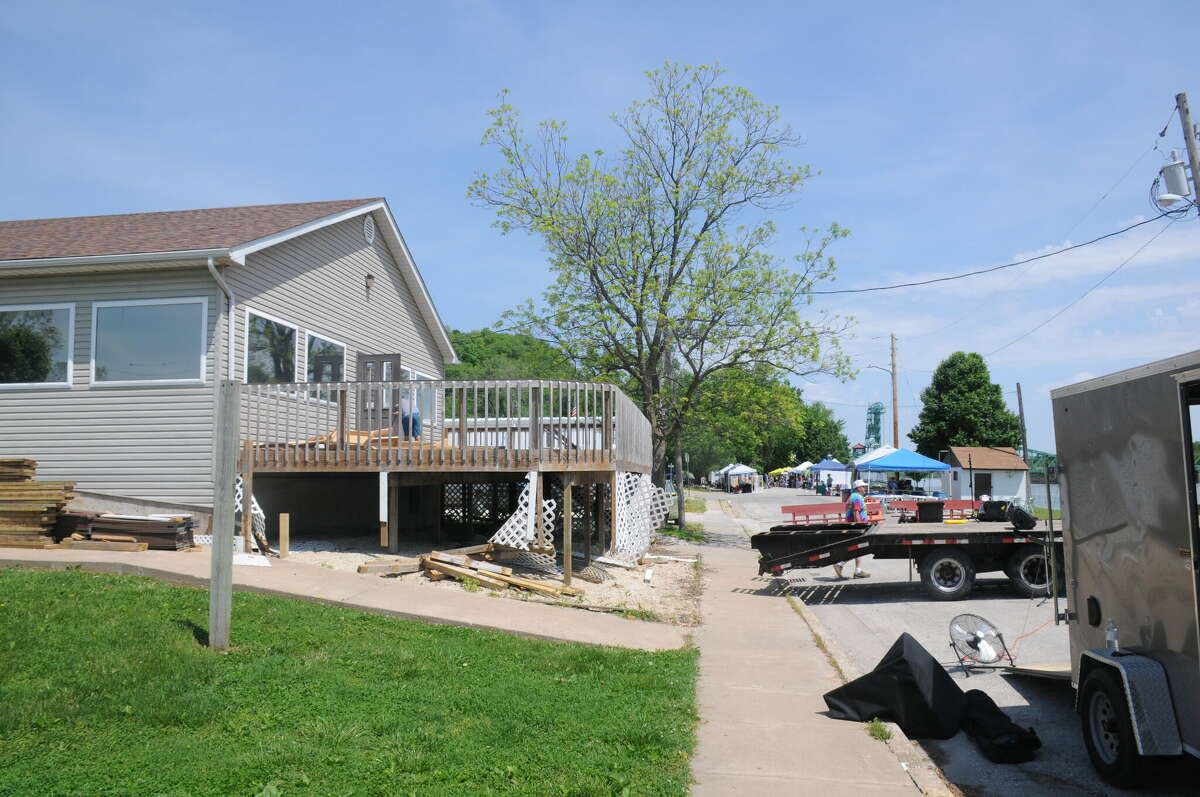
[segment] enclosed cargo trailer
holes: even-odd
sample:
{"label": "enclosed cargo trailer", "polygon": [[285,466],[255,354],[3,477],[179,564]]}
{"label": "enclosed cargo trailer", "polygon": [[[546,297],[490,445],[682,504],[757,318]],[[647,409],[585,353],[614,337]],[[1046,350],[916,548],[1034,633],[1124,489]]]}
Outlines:
{"label": "enclosed cargo trailer", "polygon": [[1059,617],[1069,624],[1072,675],[1085,743],[1095,768],[1111,783],[1133,787],[1143,782],[1149,757],[1200,753],[1200,609],[1197,586],[1198,525],[1196,463],[1200,430],[1200,355],[1199,351],[1051,391],[1064,529],[1067,608]]}

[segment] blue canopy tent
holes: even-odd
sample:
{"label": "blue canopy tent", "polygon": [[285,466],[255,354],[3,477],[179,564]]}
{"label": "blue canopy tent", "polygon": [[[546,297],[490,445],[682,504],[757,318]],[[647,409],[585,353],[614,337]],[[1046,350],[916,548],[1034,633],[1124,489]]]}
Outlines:
{"label": "blue canopy tent", "polygon": [[851,467],[840,462],[835,458],[828,457],[811,467],[811,471],[816,475],[819,482],[837,487],[849,487]]}
{"label": "blue canopy tent", "polygon": [[862,472],[925,472],[950,470],[950,465],[902,448],[883,456],[861,464],[857,469]]}

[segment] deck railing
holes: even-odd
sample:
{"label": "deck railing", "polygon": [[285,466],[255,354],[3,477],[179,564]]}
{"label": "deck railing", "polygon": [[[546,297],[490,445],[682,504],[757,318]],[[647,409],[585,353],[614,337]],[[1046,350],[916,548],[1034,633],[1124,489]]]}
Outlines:
{"label": "deck railing", "polygon": [[550,467],[568,470],[650,470],[650,424],[633,402],[615,386],[597,383],[524,380],[408,380],[389,382],[339,382],[242,385],[241,438],[250,467],[257,471],[348,470],[522,470]]}

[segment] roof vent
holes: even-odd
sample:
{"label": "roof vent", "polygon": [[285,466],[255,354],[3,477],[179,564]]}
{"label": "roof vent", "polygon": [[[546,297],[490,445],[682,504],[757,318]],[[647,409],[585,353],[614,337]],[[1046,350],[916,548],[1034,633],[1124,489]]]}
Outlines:
{"label": "roof vent", "polygon": [[363,227],[364,236],[367,243],[369,245],[373,244],[376,234],[376,228],[372,215],[368,213],[368,214],[364,216]]}

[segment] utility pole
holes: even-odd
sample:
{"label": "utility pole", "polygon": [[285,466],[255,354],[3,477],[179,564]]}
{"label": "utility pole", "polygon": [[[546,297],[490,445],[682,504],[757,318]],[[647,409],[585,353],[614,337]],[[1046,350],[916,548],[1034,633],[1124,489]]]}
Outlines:
{"label": "utility pole", "polygon": [[[1016,385],[1022,444],[1022,457],[1027,466],[1029,461],[1027,435],[1022,393],[1021,384],[1017,383]],[[1025,482],[1025,495],[1027,506],[1032,507],[1031,494],[1031,473],[1027,470]]]}
{"label": "utility pole", "polygon": [[1197,145],[1196,132],[1191,117],[1186,93],[1176,94],[1176,101],[1187,150],[1190,167],[1193,192],[1193,201],[1200,203],[1200,150]]}
{"label": "utility pole", "polygon": [[896,337],[894,333],[890,335],[891,345],[891,376],[892,398],[893,420],[893,445],[896,449],[900,448],[899,441],[898,392],[896,354]]}

